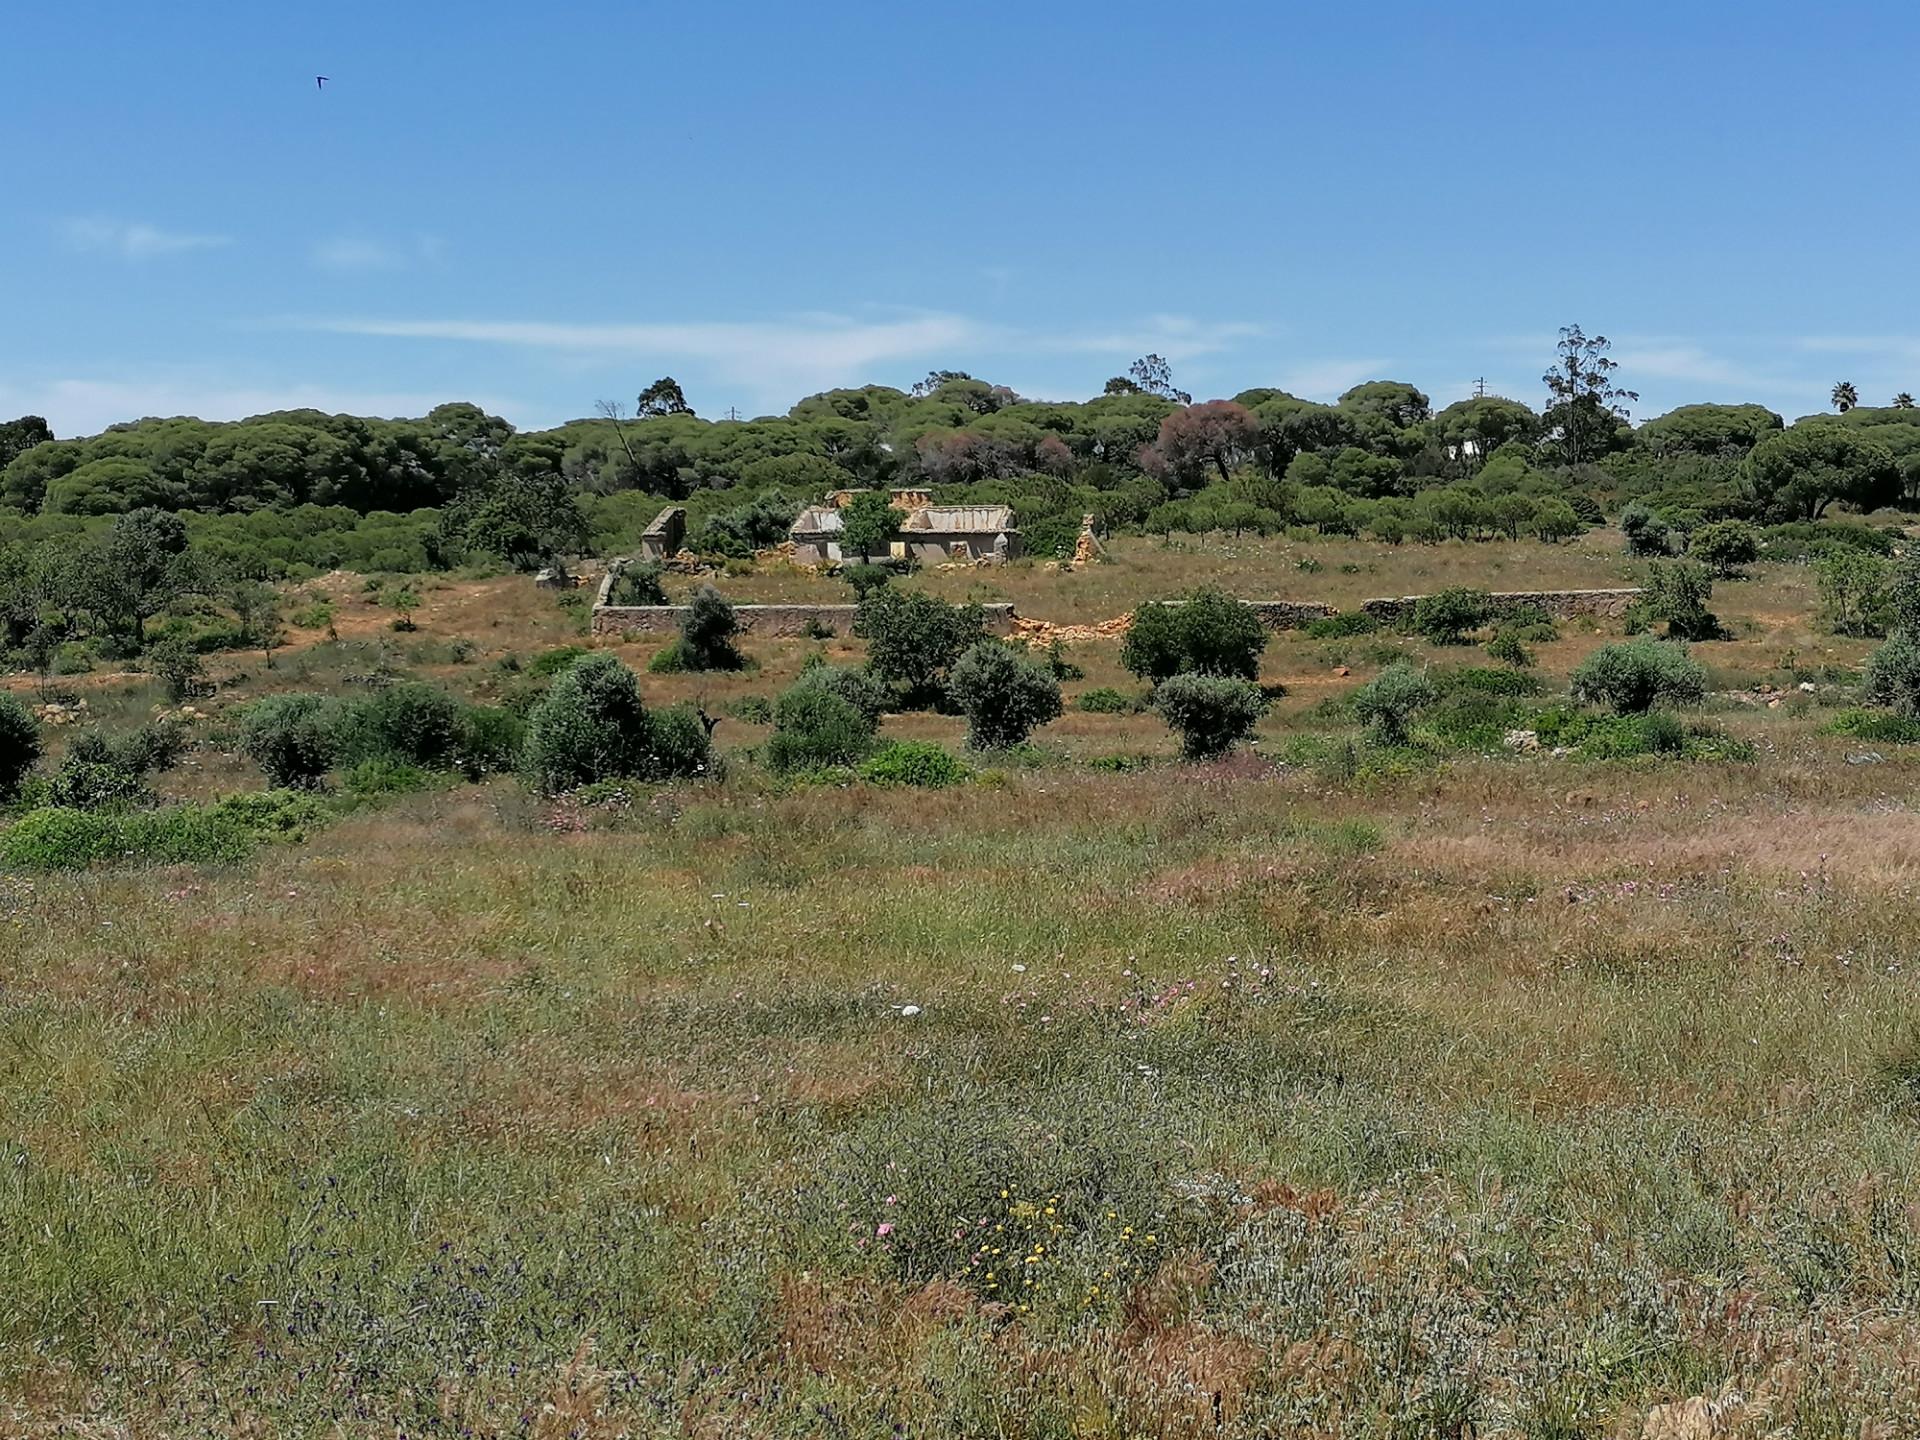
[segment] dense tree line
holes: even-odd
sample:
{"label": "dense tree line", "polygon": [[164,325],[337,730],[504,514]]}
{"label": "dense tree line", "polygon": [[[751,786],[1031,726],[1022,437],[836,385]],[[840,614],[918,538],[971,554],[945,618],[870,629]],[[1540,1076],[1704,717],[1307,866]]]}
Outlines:
{"label": "dense tree line", "polygon": [[1920,499],[1920,409],[1864,406],[1836,386],[1838,411],[1793,423],[1756,404],[1686,406],[1637,426],[1606,340],[1569,327],[1545,376],[1546,407],[1486,394],[1440,408],[1405,381],[1367,381],[1326,405],[1266,387],[1192,404],[1164,360],[1149,355],[1088,402],[1039,402],[961,372],[936,371],[909,391],[875,385],[808,396],[784,415],[713,422],[695,415],[672,380],[655,381],[632,408],[603,401],[594,417],[524,434],[469,404],[445,404],[419,420],[372,420],[292,410],[227,424],[148,418],[82,440],[55,440],[34,416],[0,426],[0,537],[45,535],[144,507],[183,514],[209,546],[267,567],[341,563],[377,568],[438,568],[485,555],[530,568],[559,553],[627,542],[663,502],[688,505],[697,549],[739,555],[780,539],[798,506],[836,488],[926,486],[944,500],[1011,503],[1035,553],[1068,551],[1086,512],[1112,530],[1265,531],[1293,526],[1411,540],[1531,534],[1558,539],[1634,500],[1683,529],[1729,517],[1777,524]]}

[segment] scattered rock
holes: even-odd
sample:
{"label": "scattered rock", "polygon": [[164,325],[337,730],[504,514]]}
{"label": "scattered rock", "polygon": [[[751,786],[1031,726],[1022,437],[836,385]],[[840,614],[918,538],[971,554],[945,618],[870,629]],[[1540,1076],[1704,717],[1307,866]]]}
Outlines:
{"label": "scattered rock", "polygon": [[1871,751],[1865,751],[1848,754],[1845,758],[1847,765],[1868,765],[1884,763],[1884,758],[1880,753]]}
{"label": "scattered rock", "polygon": [[1514,729],[1506,732],[1503,738],[1503,745],[1508,749],[1520,753],[1534,753],[1540,749],[1539,737],[1535,731],[1526,729]]}

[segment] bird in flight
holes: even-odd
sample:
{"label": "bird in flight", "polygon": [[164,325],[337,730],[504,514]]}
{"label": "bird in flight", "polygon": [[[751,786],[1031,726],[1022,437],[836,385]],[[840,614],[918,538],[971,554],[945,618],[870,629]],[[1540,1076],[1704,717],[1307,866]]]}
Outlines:
{"label": "bird in flight", "polygon": [[323,90],[325,85],[330,77],[322,76],[315,76],[317,89]]}

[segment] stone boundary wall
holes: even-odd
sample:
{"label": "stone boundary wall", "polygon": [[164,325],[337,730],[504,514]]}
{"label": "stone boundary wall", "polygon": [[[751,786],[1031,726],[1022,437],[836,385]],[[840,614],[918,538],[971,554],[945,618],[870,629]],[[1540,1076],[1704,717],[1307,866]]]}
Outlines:
{"label": "stone boundary wall", "polygon": [[[1619,618],[1644,591],[1636,588],[1586,590],[1495,592],[1489,598],[1496,617],[1533,606],[1555,620],[1578,617]],[[735,607],[742,633],[789,637],[803,635],[811,625],[827,626],[842,634],[850,633],[857,609],[853,603],[834,604],[740,604]],[[651,635],[676,633],[688,606],[615,606],[605,602],[615,576],[611,571],[600,585],[590,627],[595,635]],[[1314,620],[1340,614],[1335,606],[1317,602],[1276,600],[1242,602],[1270,629],[1278,631],[1303,628]],[[1371,598],[1360,603],[1359,611],[1391,627],[1409,619],[1421,596]],[[989,631],[1003,635],[1011,632],[1015,609],[1010,602],[983,605]]]}
{"label": "stone boundary wall", "polygon": [[[1630,605],[1645,592],[1638,588],[1552,591],[1493,592],[1489,597],[1493,614],[1499,617],[1527,607],[1537,608],[1555,620],[1579,617],[1616,618],[1623,616]],[[1361,612],[1390,626],[1409,619],[1421,596],[1366,599],[1359,607]]]}
{"label": "stone boundary wall", "polygon": [[[734,607],[742,634],[793,638],[805,634],[810,625],[829,627],[841,635],[850,635],[857,607],[847,604],[739,604]],[[663,635],[677,633],[688,606],[617,606],[601,604],[593,608],[591,630],[595,635]],[[1013,608],[1009,603],[983,605],[989,632],[1006,635],[1012,628]]]}
{"label": "stone boundary wall", "polygon": [[1337,613],[1336,607],[1316,602],[1274,601],[1248,601],[1241,602],[1270,629],[1280,631],[1303,628],[1314,620],[1330,617]]}

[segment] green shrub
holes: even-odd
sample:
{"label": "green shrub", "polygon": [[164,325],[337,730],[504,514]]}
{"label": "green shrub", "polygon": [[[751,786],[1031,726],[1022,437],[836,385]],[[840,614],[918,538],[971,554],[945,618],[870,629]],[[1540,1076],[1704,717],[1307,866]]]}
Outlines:
{"label": "green shrub", "polygon": [[1760,551],[1760,536],[1754,528],[1743,521],[1729,519],[1709,523],[1694,531],[1688,538],[1688,554],[1708,568],[1715,577],[1726,578],[1734,576],[1758,558]]}
{"label": "green shrub", "polygon": [[1461,667],[1434,673],[1431,678],[1441,694],[1482,693],[1506,697],[1521,698],[1539,695],[1546,686],[1539,676],[1521,670],[1483,667]]}
{"label": "green shrub", "polygon": [[523,760],[529,782],[542,793],[555,794],[601,780],[646,776],[652,768],[650,747],[651,725],[632,671],[610,654],[597,651],[579,659],[557,679],[529,716]]}
{"label": "green shrub", "polygon": [[148,646],[143,657],[149,672],[162,681],[169,696],[176,703],[200,693],[205,687],[205,664],[200,653],[180,635],[167,635]]}
{"label": "green shrub", "polygon": [[649,673],[659,675],[679,674],[685,673],[694,667],[688,661],[685,641],[677,638],[651,656],[647,668]]}
{"label": "green shrub", "polygon": [[44,750],[38,723],[29,709],[10,693],[0,692],[0,801],[10,800],[17,794],[22,783],[37,764]]}
{"label": "green shrub", "polygon": [[536,657],[525,667],[528,673],[541,678],[549,679],[571,668],[576,661],[592,652],[588,647],[577,645],[565,645],[546,651]]}
{"label": "green shrub", "polygon": [[920,741],[895,741],[881,748],[861,765],[858,773],[863,780],[877,785],[922,788],[939,788],[963,782],[971,774],[965,764],[937,744]]}
{"label": "green shrub", "polygon": [[1896,630],[1869,656],[1862,693],[1867,703],[1887,707],[1902,719],[1920,719],[1920,644],[1912,630],[1903,627]]}
{"label": "green shrub", "polygon": [[881,717],[892,704],[893,696],[885,685],[868,670],[824,665],[815,665],[803,671],[796,684],[816,686],[836,695],[858,709],[872,726],[877,726]]}
{"label": "green shrub", "polygon": [[1134,707],[1134,701],[1123,692],[1113,687],[1095,687],[1082,693],[1075,702],[1077,709],[1085,713],[1100,714],[1119,714],[1130,713]]}
{"label": "green shrub", "polygon": [[1166,678],[1156,689],[1155,704],[1168,725],[1181,735],[1183,756],[1193,761],[1223,756],[1251,736],[1268,703],[1260,688],[1245,679],[1222,675],[1182,674]]}
{"label": "green shrub", "polygon": [[709,585],[702,585],[690,600],[680,625],[679,653],[685,668],[697,672],[739,670],[745,660],[734,642],[740,627],[734,606]]}
{"label": "green shrub", "polygon": [[648,760],[645,778],[660,780],[692,777],[708,773],[712,765],[710,731],[694,707],[682,704],[651,711],[649,715]]}
{"label": "green shrub", "polygon": [[1757,755],[1752,745],[1704,724],[1685,724],[1669,712],[1655,711],[1619,715],[1599,714],[1560,706],[1537,712],[1528,722],[1543,747],[1570,750],[1584,759],[1621,760],[1645,756],[1664,756],[1699,760],[1750,761]]}
{"label": "green shrub", "polygon": [[58,769],[36,793],[35,798],[39,804],[65,809],[89,811],[130,807],[142,804],[154,798],[142,772],[128,769],[109,760],[94,760],[69,752]]}
{"label": "green shrub", "polygon": [[1687,652],[1684,646],[1643,637],[1600,647],[1573,672],[1571,690],[1576,699],[1606,706],[1618,714],[1643,713],[1657,704],[1696,704],[1705,693],[1706,678],[1704,670]]}
{"label": "green shrub", "polygon": [[1649,619],[1665,621],[1669,638],[1685,640],[1704,640],[1716,638],[1720,633],[1718,618],[1706,607],[1712,593],[1713,579],[1707,567],[1695,561],[1683,560],[1670,562],[1656,562],[1649,567],[1641,603]]}
{"label": "green shrub", "polygon": [[1034,729],[1059,717],[1062,711],[1060,684],[1048,668],[1024,658],[1008,646],[992,640],[980,642],[967,651],[953,667],[949,682],[950,696],[969,720],[968,745],[975,750],[1003,750],[1024,743]]}
{"label": "green shrub", "polygon": [[1883,634],[1887,626],[1887,585],[1894,572],[1891,563],[1875,553],[1851,547],[1834,546],[1824,550],[1813,561],[1816,585],[1827,626],[1836,634],[1855,636]]}
{"label": "green shrub", "polygon": [[306,693],[265,698],[249,708],[241,722],[240,749],[264,771],[272,785],[279,788],[312,788],[318,786],[335,761],[339,750],[338,709],[323,697]]}
{"label": "green shrub", "polygon": [[52,805],[30,811],[0,832],[0,860],[11,868],[45,871],[78,870],[115,857],[119,853],[120,829],[117,817]]}
{"label": "green shrub", "polygon": [[503,707],[468,706],[461,715],[455,751],[455,762],[469,780],[477,780],[488,774],[507,772],[516,769],[529,726],[521,716]]}
{"label": "green shrub", "polygon": [[875,725],[860,709],[825,686],[796,683],[781,698],[776,707],[775,729],[763,751],[767,765],[777,774],[788,775],[825,768],[851,766],[865,757],[873,748]]}
{"label": "green shrub", "polygon": [[666,606],[669,602],[662,581],[663,571],[657,563],[631,563],[618,570],[608,591],[608,604],[623,606]]}
{"label": "green shrub", "polygon": [[870,591],[858,605],[853,633],[868,644],[868,669],[901,692],[901,703],[908,708],[924,708],[944,701],[946,672],[985,634],[984,613],[979,605],[952,606],[924,593],[889,586]]}
{"label": "green shrub", "polygon": [[458,756],[466,707],[454,697],[432,685],[415,681],[385,687],[369,700],[352,707],[340,720],[341,758],[353,762],[378,758],[426,768],[440,768],[453,764]]}
{"label": "green shrub", "polygon": [[1431,643],[1449,645],[1466,643],[1469,633],[1485,624],[1491,614],[1491,601],[1486,592],[1457,585],[1423,597],[1416,602],[1412,615],[1412,628]]}
{"label": "green shrub", "polygon": [[1667,522],[1659,518],[1645,505],[1638,502],[1631,502],[1621,511],[1620,526],[1626,541],[1628,554],[1635,556],[1662,556],[1669,553],[1671,529]]}
{"label": "green shrub", "polygon": [[1428,675],[1406,660],[1390,665],[1371,681],[1355,692],[1351,704],[1355,717],[1368,727],[1376,741],[1386,746],[1401,746],[1407,743],[1412,723],[1419,713],[1439,699],[1439,689]]}
{"label": "green shrub", "polygon": [[1878,743],[1920,743],[1920,718],[1911,717],[1856,708],[1838,712],[1827,728],[1833,733]]}
{"label": "green shrub", "polygon": [[771,725],[774,717],[774,702],[766,696],[755,695],[739,698],[727,704],[725,712],[737,719],[750,724]]}
{"label": "green shrub", "polygon": [[1380,627],[1377,619],[1362,611],[1353,611],[1317,618],[1309,622],[1304,629],[1308,638],[1318,640],[1343,639],[1377,632]]}
{"label": "green shrub", "polygon": [[1122,647],[1121,664],[1130,672],[1156,684],[1180,673],[1257,679],[1260,658],[1270,638],[1267,629],[1249,607],[1216,589],[1202,588],[1173,603],[1148,602],[1135,611]]}
{"label": "green shrub", "polygon": [[344,771],[341,778],[344,791],[357,797],[369,798],[387,795],[414,793],[432,787],[435,778],[430,771],[389,756],[381,756],[360,761]]}
{"label": "green shrub", "polygon": [[843,566],[838,573],[852,588],[856,602],[865,600],[870,593],[890,583],[894,575],[893,568],[882,564],[856,563]]}
{"label": "green shrub", "polygon": [[1500,629],[1487,643],[1485,648],[1489,657],[1518,670],[1530,668],[1535,664],[1535,657],[1526,647],[1516,632],[1510,629]]}

